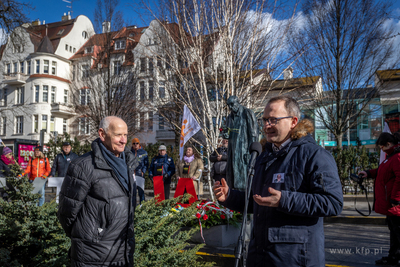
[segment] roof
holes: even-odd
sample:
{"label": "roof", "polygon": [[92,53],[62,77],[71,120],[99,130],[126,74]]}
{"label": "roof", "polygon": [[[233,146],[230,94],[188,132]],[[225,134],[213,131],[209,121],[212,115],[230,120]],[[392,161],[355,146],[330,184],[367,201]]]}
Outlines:
{"label": "roof", "polygon": [[400,80],[400,69],[392,69],[388,70],[380,70],[376,71],[376,74],[381,81],[396,80]]}
{"label": "roof", "polygon": [[308,87],[314,86],[318,81],[320,78],[320,76],[312,76],[310,77],[305,77],[295,78],[284,80],[264,81],[262,85],[262,89],[260,90],[279,90],[286,89],[284,90],[292,89]]}
{"label": "roof", "polygon": [[49,53],[53,54],[54,52],[52,44],[48,36],[45,36],[40,43],[38,47],[36,52],[40,52]]}
{"label": "roof", "polygon": [[[58,22],[50,23],[42,25],[31,25],[26,29],[29,33],[36,52],[40,44],[40,43],[45,36],[49,39],[53,48],[53,54],[55,50],[56,51],[59,44],[61,38],[65,37],[72,29],[76,20],[76,19],[69,20]],[[47,46],[47,50],[49,50]]]}

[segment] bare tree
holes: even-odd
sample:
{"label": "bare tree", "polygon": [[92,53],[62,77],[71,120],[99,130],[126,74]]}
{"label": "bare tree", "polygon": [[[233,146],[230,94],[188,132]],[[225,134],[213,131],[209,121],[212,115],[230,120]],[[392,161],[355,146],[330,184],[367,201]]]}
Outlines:
{"label": "bare tree", "polygon": [[[136,44],[130,39],[126,28],[120,28],[123,23],[122,18],[122,14],[116,11],[117,0],[98,0],[98,5],[95,10],[95,20],[97,28],[102,27],[103,32],[92,36],[88,42],[73,56],[73,81],[71,85],[74,93],[73,101],[78,115],[78,122],[87,127],[80,127],[79,131],[83,134],[89,134],[97,130],[101,120],[107,116],[118,116],[124,120],[128,126],[129,133],[133,134],[141,130],[137,127],[139,120],[137,115],[144,110],[145,103],[137,101],[137,77],[134,65],[134,59],[132,51]],[[111,29],[117,29],[117,31],[111,31]]]}
{"label": "bare tree", "polygon": [[22,3],[16,0],[2,0],[0,3],[0,28],[2,32],[0,34],[1,38],[0,40],[0,44],[4,43],[7,39],[10,34],[10,36],[12,41],[17,41],[15,42],[21,43],[22,39],[18,33],[13,30],[24,24],[30,22],[26,15],[27,12],[33,8],[27,3]]}
{"label": "bare tree", "polygon": [[350,128],[357,125],[357,118],[365,116],[368,111],[370,102],[379,95],[379,87],[372,87],[374,75],[379,68],[390,68],[398,62],[398,58],[395,58],[394,31],[389,25],[391,6],[389,1],[357,0],[328,0],[324,1],[308,0],[304,2],[303,10],[305,10],[304,25],[294,36],[291,40],[291,46],[295,52],[299,52],[302,56],[295,64],[297,70],[301,70],[303,74],[309,77],[318,76],[322,77],[323,90],[320,94],[313,91],[302,91],[303,107],[315,111],[315,115],[336,138],[338,147],[342,147],[343,134]]}
{"label": "bare tree", "polygon": [[[167,119],[174,118],[168,122],[174,126],[176,131],[180,131],[181,123],[179,119],[186,104],[201,125],[204,140],[194,140],[204,144],[208,153],[215,149],[221,128],[228,113],[225,101],[232,95],[237,95],[242,104],[250,108],[257,108],[256,103],[262,103],[255,96],[265,98],[267,94],[255,94],[261,90],[262,81],[270,78],[274,72],[286,65],[290,60],[284,53],[284,42],[293,20],[293,10],[287,14],[278,9],[277,2],[238,0],[240,1],[200,0],[185,1],[179,0],[169,0],[158,5],[164,8],[162,12],[151,11],[157,18],[157,25],[150,27],[157,45],[147,48],[152,50],[151,54],[156,55],[159,79],[165,80],[168,94],[168,102],[161,102],[159,106],[162,115]],[[165,107],[174,107],[166,113]],[[170,21],[165,20],[166,16]]]}

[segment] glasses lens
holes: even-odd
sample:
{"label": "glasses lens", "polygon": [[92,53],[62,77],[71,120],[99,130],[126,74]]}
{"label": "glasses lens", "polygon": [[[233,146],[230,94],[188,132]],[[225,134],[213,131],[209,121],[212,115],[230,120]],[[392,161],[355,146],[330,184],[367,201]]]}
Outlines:
{"label": "glasses lens", "polygon": [[140,143],[133,143],[135,145]]}

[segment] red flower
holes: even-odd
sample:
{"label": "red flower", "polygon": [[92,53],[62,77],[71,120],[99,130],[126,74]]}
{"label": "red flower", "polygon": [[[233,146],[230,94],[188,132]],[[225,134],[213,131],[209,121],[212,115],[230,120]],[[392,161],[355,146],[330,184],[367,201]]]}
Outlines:
{"label": "red flower", "polygon": [[209,208],[207,207],[205,207],[205,211],[209,211]]}
{"label": "red flower", "polygon": [[219,131],[222,132],[223,130],[223,128],[219,128]]}
{"label": "red flower", "polygon": [[215,214],[218,212],[216,210],[212,210],[212,213]]}
{"label": "red flower", "polygon": [[201,218],[201,214],[200,213],[196,213],[196,217],[199,218]]}
{"label": "red flower", "polygon": [[204,220],[207,220],[208,218],[207,214],[206,213],[203,217]]}
{"label": "red flower", "polygon": [[225,219],[226,218],[225,215],[222,214],[220,215],[221,219]]}

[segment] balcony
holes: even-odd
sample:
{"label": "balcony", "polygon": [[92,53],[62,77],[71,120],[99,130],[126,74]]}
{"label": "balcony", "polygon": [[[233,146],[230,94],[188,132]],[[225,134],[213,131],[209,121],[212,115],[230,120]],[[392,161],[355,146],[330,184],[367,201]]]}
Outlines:
{"label": "balcony", "polygon": [[175,138],[175,133],[171,130],[157,130],[156,133],[156,138],[158,141],[163,140],[174,140]]}
{"label": "balcony", "polygon": [[74,106],[63,103],[52,103],[51,106],[51,113],[55,115],[56,116],[64,118],[69,118],[75,116],[76,114],[74,111],[73,107]]}
{"label": "balcony", "polygon": [[4,83],[10,85],[21,85],[25,84],[27,79],[30,76],[22,73],[6,73],[2,75],[4,76],[3,84]]}

